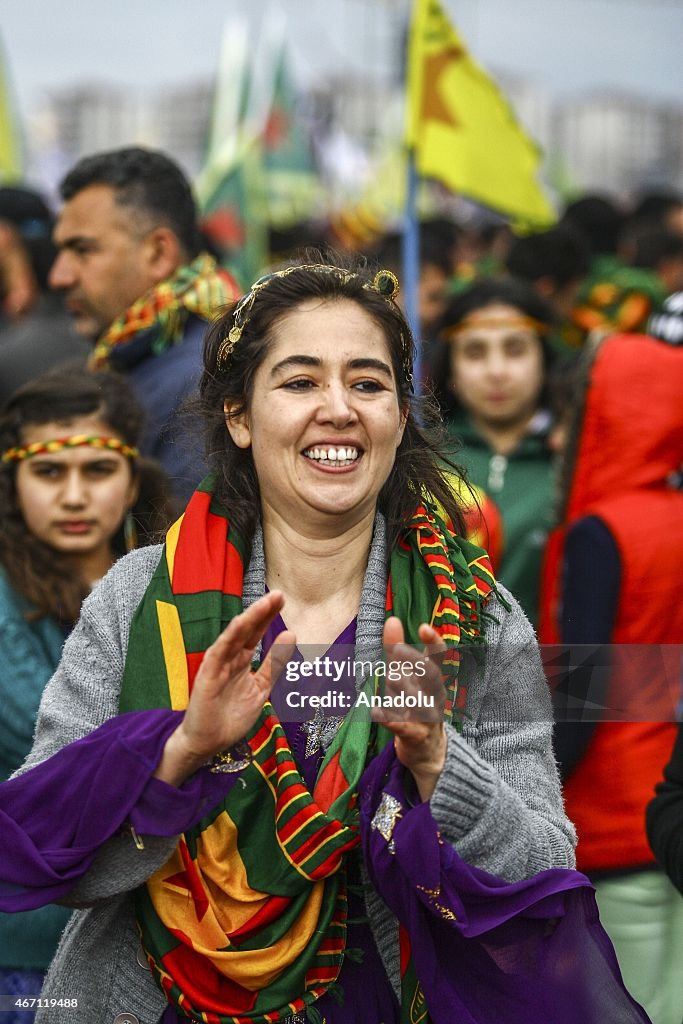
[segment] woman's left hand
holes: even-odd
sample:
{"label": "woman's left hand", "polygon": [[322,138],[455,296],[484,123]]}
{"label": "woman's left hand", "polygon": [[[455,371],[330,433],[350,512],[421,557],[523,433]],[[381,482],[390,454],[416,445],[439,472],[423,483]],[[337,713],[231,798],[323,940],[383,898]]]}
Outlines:
{"label": "woman's left hand", "polygon": [[401,694],[417,696],[421,693],[433,706],[418,706],[414,708],[388,707],[373,709],[372,719],[393,732],[396,754],[401,763],[411,771],[422,800],[429,800],[444,766],[447,744],[443,715],[446,694],[442,679],[440,661],[446,647],[436,630],[426,624],[419,626],[418,635],[425,648],[423,654],[405,642],[403,625],[398,617],[390,617],[385,623],[382,642],[387,649],[387,662],[400,662],[403,669],[399,679],[386,679],[385,694],[393,699]]}

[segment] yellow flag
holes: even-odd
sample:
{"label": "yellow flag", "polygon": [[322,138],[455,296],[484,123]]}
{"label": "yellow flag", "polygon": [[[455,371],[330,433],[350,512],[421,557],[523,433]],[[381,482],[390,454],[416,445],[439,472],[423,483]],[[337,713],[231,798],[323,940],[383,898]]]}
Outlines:
{"label": "yellow flag", "polygon": [[438,0],[415,0],[408,51],[406,143],[415,153],[417,171],[421,176],[435,178],[452,190],[508,215],[520,227],[546,228],[557,219],[536,178],[541,152],[524,132],[501,91],[470,56]]}
{"label": "yellow flag", "polygon": [[0,183],[15,182],[21,177],[22,169],[21,152],[16,114],[12,100],[2,45],[0,40]]}

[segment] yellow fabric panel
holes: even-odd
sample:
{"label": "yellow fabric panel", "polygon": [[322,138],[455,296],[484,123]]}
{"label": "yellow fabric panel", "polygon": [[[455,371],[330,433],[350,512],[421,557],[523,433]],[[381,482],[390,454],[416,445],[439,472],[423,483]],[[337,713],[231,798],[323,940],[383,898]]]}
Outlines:
{"label": "yellow fabric panel", "polygon": [[182,710],[186,708],[189,700],[189,681],[185,649],[179,615],[176,606],[157,600],[156,607],[159,624],[162,646],[168,681],[172,710]]}
{"label": "yellow fabric panel", "polygon": [[169,575],[170,580],[173,581],[173,573],[175,556],[179,538],[180,530],[184,516],[184,514],[169,527],[166,537],[166,556]]}

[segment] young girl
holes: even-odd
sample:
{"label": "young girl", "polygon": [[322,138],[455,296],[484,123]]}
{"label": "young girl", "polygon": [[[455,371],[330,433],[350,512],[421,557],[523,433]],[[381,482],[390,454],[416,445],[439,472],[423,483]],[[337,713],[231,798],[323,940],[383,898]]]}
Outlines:
{"label": "young girl", "polygon": [[[168,522],[169,503],[166,476],[154,463],[141,464],[136,447],[144,415],[124,379],[111,373],[90,374],[79,369],[49,373],[18,390],[0,412],[0,700],[3,711],[0,721],[0,779],[6,779],[22,762],[31,747],[35,719],[43,689],[59,661],[63,643],[78,617],[82,600],[118,557],[138,542],[149,542]],[[4,995],[39,994],[43,975],[70,912],[54,905],[17,915],[0,914],[0,990]],[[7,1024],[34,1020],[34,1015],[23,1013],[7,1018]]]}
{"label": "young girl", "polygon": [[449,432],[462,443],[456,458],[467,469],[471,482],[484,489],[501,511],[504,541],[499,577],[517,598],[533,624],[537,618],[540,566],[547,533],[552,523],[553,455],[547,442],[552,420],[545,406],[547,378],[552,356],[547,338],[552,322],[552,312],[525,282],[512,279],[488,279],[477,282],[451,300],[444,317],[440,335],[442,343],[441,360],[435,379],[440,382],[439,399]]}

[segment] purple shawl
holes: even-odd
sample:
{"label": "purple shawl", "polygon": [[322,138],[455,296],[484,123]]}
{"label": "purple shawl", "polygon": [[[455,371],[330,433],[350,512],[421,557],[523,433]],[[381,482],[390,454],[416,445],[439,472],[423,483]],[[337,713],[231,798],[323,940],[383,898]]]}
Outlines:
{"label": "purple shawl", "polygon": [[[625,990],[611,943],[600,925],[592,886],[587,878],[576,871],[552,869],[512,885],[464,862],[453,847],[442,840],[428,802],[410,806],[404,792],[404,772],[390,743],[366,770],[361,782],[361,833],[365,863],[375,888],[402,925],[433,1024],[596,1024],[647,1024],[648,1017]],[[0,911],[28,910],[59,899],[87,872],[101,844],[131,825],[141,834],[174,836],[199,820],[239,777],[200,770],[178,790],[152,777],[167,738],[178,724],[179,713],[161,709],[120,715],[24,774],[0,785]],[[408,955],[402,942],[402,970]]]}
{"label": "purple shawl", "polygon": [[[573,870],[550,869],[512,885],[464,862],[452,846],[442,840],[428,802],[410,807],[405,796],[404,771],[391,744],[368,766],[361,783],[361,831],[365,863],[375,888],[402,925],[432,1024],[557,1024],[647,1024],[649,1018],[624,988],[613,947],[600,923],[592,885],[586,876]],[[401,970],[406,966],[407,950],[402,941]]]}

